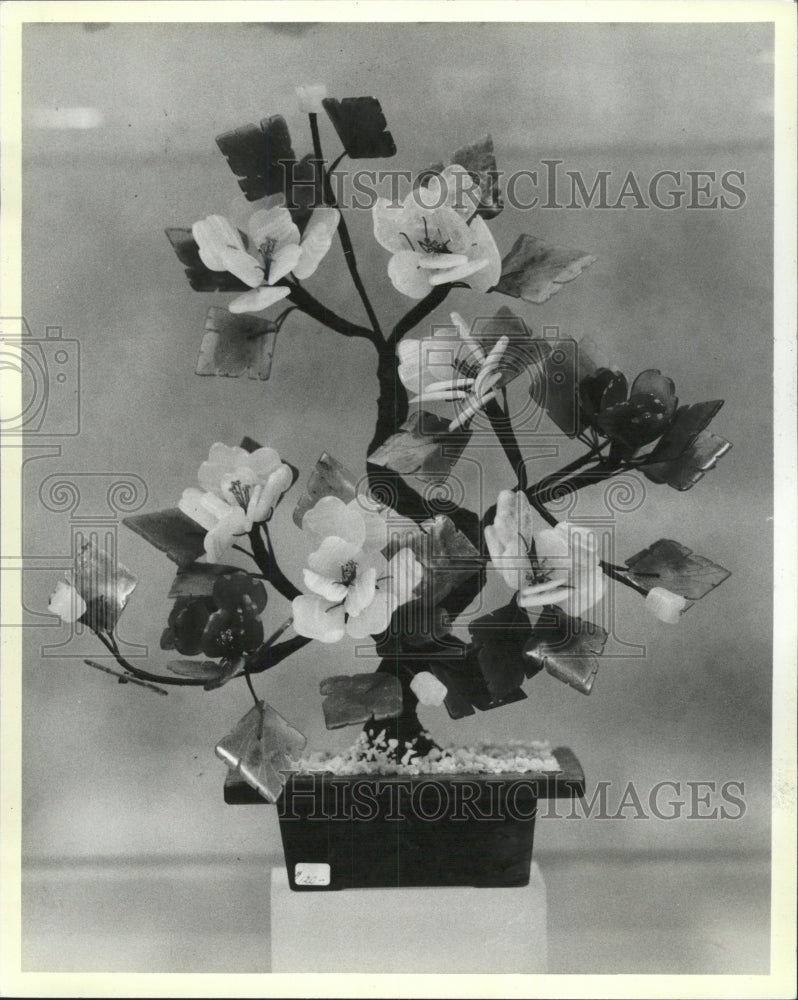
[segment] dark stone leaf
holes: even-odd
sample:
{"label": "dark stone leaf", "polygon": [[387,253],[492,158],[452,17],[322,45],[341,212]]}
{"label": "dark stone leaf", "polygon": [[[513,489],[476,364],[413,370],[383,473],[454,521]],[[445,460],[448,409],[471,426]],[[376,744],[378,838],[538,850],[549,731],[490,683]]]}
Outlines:
{"label": "dark stone leaf", "polygon": [[528,664],[522,656],[524,646],[532,634],[532,627],[527,614],[513,599],[507,605],[468,623],[479,666],[493,698],[504,698],[522,686],[525,676],[532,676],[537,670],[527,673]]}
{"label": "dark stone leaf", "polygon": [[[176,600],[168,619],[168,631],[171,637],[171,645],[184,656],[194,656],[201,652],[204,632],[211,614],[216,609],[212,599],[205,597],[181,597]],[[170,647],[161,645],[163,649]]]}
{"label": "dark stone leaf", "polygon": [[501,212],[503,207],[499,190],[499,174],[494,153],[492,138],[489,134],[483,138],[459,149],[452,155],[452,163],[461,165],[473,175],[480,185],[480,203],[476,213],[484,218],[493,218]]}
{"label": "dark stone leaf", "polygon": [[628,385],[626,378],[622,373],[606,368],[600,368],[591,374],[584,376],[579,385],[580,402],[585,417],[591,421],[604,410],[621,403],[627,399]]}
{"label": "dark stone leaf", "polygon": [[128,516],[121,522],[165,554],[180,567],[188,567],[204,554],[204,543],[205,531],[194,521],[177,508],[173,508],[148,514]]}
{"label": "dark stone leaf", "polygon": [[371,718],[380,719],[398,716],[402,711],[402,689],[396,678],[387,673],[342,675],[326,678],[320,684],[320,693],[325,696],[322,704],[326,728],[332,729],[367,721]]}
{"label": "dark stone leaf", "polygon": [[448,432],[449,421],[426,411],[415,411],[394,435],[369,456],[369,461],[375,465],[387,467],[403,475],[412,475],[424,482],[444,483],[470,440],[471,431]]}
{"label": "dark stone leaf", "polygon": [[267,381],[270,375],[277,334],[276,323],[250,314],[234,314],[225,309],[212,306],[208,311],[205,326],[206,331],[201,342],[196,369],[197,375],[239,377],[246,373],[248,377]]}
{"label": "dark stone leaf", "polygon": [[650,464],[641,467],[647,478],[656,483],[666,484],[680,491],[688,490],[700,480],[706,472],[714,468],[718,460],[730,450],[732,446],[730,442],[703,429],[688,448],[678,457],[669,461]]}
{"label": "dark stone leaf", "polygon": [[285,771],[291,770],[291,762],[299,756],[306,743],[306,738],[265,702],[261,702],[247,713],[231,733],[217,744],[215,751],[222,761],[237,772],[268,801],[274,803],[279,797],[285,782]]}
{"label": "dark stone leaf", "polygon": [[456,719],[475,714],[475,710],[486,711],[527,698],[520,686],[499,697],[492,694],[482,673],[475,648],[470,648],[464,658],[441,661],[431,661],[428,668],[447,689],[447,695],[444,704],[451,718]]}
{"label": "dark stone leaf", "polygon": [[598,657],[603,651],[608,635],[600,626],[567,615],[558,607],[545,607],[522,653],[535,670],[544,666],[548,673],[586,695],[591,692],[598,668]]}
{"label": "dark stone leaf", "polygon": [[650,455],[650,463],[669,462],[683,454],[693,443],[701,431],[705,429],[723,405],[724,400],[715,400],[678,407],[672,423]]}
{"label": "dark stone leaf", "polygon": [[502,306],[492,318],[481,318],[474,321],[472,332],[487,355],[503,335],[509,338],[509,344],[499,363],[499,370],[503,377],[500,385],[506,385],[523,372],[532,368],[536,373],[541,371],[553,349],[551,341],[534,338],[522,318],[517,316],[507,306]]}
{"label": "dark stone leaf", "polygon": [[502,275],[494,290],[537,304],[544,303],[561,288],[562,284],[572,280],[578,276],[584,268],[595,262],[595,258],[584,251],[574,250],[548,244],[543,240],[528,234],[520,236],[502,263]]}
{"label": "dark stone leaf", "polygon": [[347,468],[327,453],[322,453],[308,479],[307,491],[299,500],[293,514],[294,523],[301,528],[304,515],[323,497],[335,496],[347,504],[357,496],[357,479]]}
{"label": "dark stone leaf", "polygon": [[607,368],[605,360],[593,342],[587,338],[580,341],[568,338],[547,341],[552,346],[540,371],[540,378],[532,380],[529,391],[531,396],[545,411],[560,430],[572,437],[585,428],[587,421],[580,405],[579,386],[602,368]]}
{"label": "dark stone leaf", "polygon": [[113,631],[130,595],[136,587],[137,579],[126,567],[119,563],[91,539],[84,542],[76,554],[71,575],[71,583],[86,603],[86,610],[78,620],[93,630]]}
{"label": "dark stone leaf", "polygon": [[640,373],[635,379],[629,392],[630,399],[637,395],[646,395],[651,396],[662,401],[665,407],[665,412],[669,418],[673,416],[678,402],[674,382],[656,369],[647,369]]}
{"label": "dark stone leaf", "polygon": [[172,583],[168,596],[169,598],[192,597],[211,597],[217,578],[222,575],[230,573],[240,572],[239,568],[220,564],[214,564],[197,562],[185,568],[179,569]]}
{"label": "dark stone leaf", "polygon": [[292,148],[290,135],[285,119],[278,114],[264,119],[257,125],[250,123],[220,135],[216,139],[217,145],[227,160],[231,170],[239,179],[238,184],[248,200],[253,201],[269,195],[285,192],[291,166],[296,158]]}
{"label": "dark stone leaf", "polygon": [[[425,570],[419,602],[428,609],[434,608],[459,586],[483,569],[485,560],[463,532],[459,530],[447,515],[438,515],[432,519],[422,523],[417,528],[395,533],[384,554],[389,558],[401,548],[409,547]],[[415,603],[405,606],[411,619],[416,612],[413,608]]]}
{"label": "dark stone leaf", "polygon": [[318,168],[317,163],[312,154],[307,154],[297,163],[293,164],[286,193],[286,205],[294,222],[302,232],[315,207],[324,205],[323,180],[323,172]]}
{"label": "dark stone leaf", "polygon": [[228,271],[211,271],[201,261],[197,244],[190,229],[180,228],[169,228],[165,230],[179,260],[185,265],[185,273],[193,290],[204,292],[220,292],[247,291],[249,287]]}
{"label": "dark stone leaf", "polygon": [[213,590],[213,599],[218,608],[232,613],[241,610],[247,615],[258,615],[265,609],[267,601],[267,592],[262,582],[253,578],[248,574],[240,570],[236,570],[229,574],[225,574],[217,577]]}
{"label": "dark stone leaf", "polygon": [[167,668],[172,672],[180,676],[192,678],[206,682],[220,679],[228,671],[225,665],[207,660],[174,660],[167,663]]}
{"label": "dark stone leaf", "polygon": [[662,539],[626,560],[631,579],[647,591],[655,587],[662,587],[693,601],[700,599],[730,576],[730,572],[707,558],[695,555],[690,549],[672,540]]}
{"label": "dark stone leaf", "polygon": [[390,132],[386,131],[386,120],[379,101],[372,97],[359,97],[340,100],[332,98],[325,98],[322,103],[349,157],[353,159],[390,157],[396,154],[396,147]]}

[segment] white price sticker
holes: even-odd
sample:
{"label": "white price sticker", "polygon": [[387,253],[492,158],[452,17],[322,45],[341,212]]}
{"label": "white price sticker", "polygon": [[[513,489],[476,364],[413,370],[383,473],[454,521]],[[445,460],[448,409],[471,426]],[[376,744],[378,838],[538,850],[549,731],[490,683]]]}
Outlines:
{"label": "white price sticker", "polygon": [[327,863],[316,863],[300,862],[295,865],[295,884],[305,886],[325,886],[330,884],[330,865]]}

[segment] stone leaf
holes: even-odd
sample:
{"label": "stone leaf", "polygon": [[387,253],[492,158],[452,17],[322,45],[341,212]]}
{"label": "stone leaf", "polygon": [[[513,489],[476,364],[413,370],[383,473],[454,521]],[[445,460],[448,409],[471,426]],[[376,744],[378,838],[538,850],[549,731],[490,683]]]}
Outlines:
{"label": "stone leaf", "polygon": [[502,306],[492,318],[476,319],[471,332],[487,355],[503,335],[510,340],[497,368],[502,375],[501,386],[507,385],[526,370],[533,369],[537,378],[553,350],[552,341],[534,337],[521,317],[517,316],[507,306]]}
{"label": "stone leaf", "polygon": [[588,266],[595,262],[595,258],[586,252],[553,245],[529,234],[522,234],[502,262],[502,274],[495,290],[514,297],[519,297],[531,303],[542,304],[558,292],[563,284],[574,279]]}
{"label": "stone leaf", "polygon": [[229,672],[227,666],[210,660],[189,660],[183,659],[168,662],[167,667],[171,672],[181,676],[203,681],[207,684],[220,681]]}
{"label": "stone leaf", "polygon": [[405,422],[397,433],[393,435],[368,457],[372,464],[388,468],[402,475],[413,475],[422,482],[444,483],[471,438],[471,431],[448,432],[449,421],[427,411],[416,411]]}
{"label": "stone leaf", "polygon": [[[395,531],[385,552],[386,558],[390,558],[399,548],[409,547],[425,570],[419,600],[427,609],[432,609],[443,601],[454,590],[483,569],[485,560],[463,532],[459,530],[447,515],[438,515],[433,518],[405,531]],[[414,615],[413,604],[407,606]]]}
{"label": "stone leaf", "polygon": [[221,564],[214,564],[197,562],[186,567],[179,569],[172,583],[168,596],[171,599],[183,597],[208,597],[212,596],[217,579],[226,574],[241,572],[240,568]]}
{"label": "stone leaf", "polygon": [[506,697],[521,687],[526,676],[532,676],[542,668],[542,664],[536,667],[522,656],[525,645],[533,633],[528,614],[513,600],[506,605],[469,623],[469,629],[476,652],[478,663],[492,697],[499,699]]}
{"label": "stone leaf", "polygon": [[532,380],[529,390],[531,396],[563,433],[573,437],[587,426],[587,419],[580,403],[580,386],[584,383],[589,385],[591,378],[599,369],[608,368],[608,362],[600,350],[590,338],[584,338],[580,341],[569,338],[560,338],[546,341],[552,347],[539,370],[539,377]]}
{"label": "stone leaf", "polygon": [[495,158],[492,138],[489,133],[483,138],[460,148],[453,154],[451,162],[462,166],[472,174],[479,183],[481,196],[477,214],[485,218],[492,218],[499,214],[503,208],[499,190],[499,175]]}
{"label": "stone leaf", "polygon": [[257,125],[250,123],[217,136],[216,142],[232,171],[239,179],[237,183],[249,201],[254,201],[272,194],[284,193],[295,157],[288,128],[285,119],[278,114],[264,119]]}
{"label": "stone leaf", "polygon": [[647,464],[641,468],[647,478],[656,483],[666,484],[677,490],[684,491],[688,490],[700,480],[706,472],[715,467],[718,460],[733,447],[730,442],[703,429],[686,450],[676,458],[669,461]]}
{"label": "stone leaf", "polygon": [[121,522],[163,553],[181,568],[189,566],[205,553],[204,544],[205,530],[177,507],[147,514],[128,516]]}
{"label": "stone leaf", "polygon": [[689,449],[698,436],[708,425],[723,405],[724,400],[714,400],[677,407],[671,424],[649,456],[650,464],[669,462],[676,459]]}
{"label": "stone leaf", "polygon": [[239,377],[246,373],[251,379],[269,380],[278,329],[273,321],[249,314],[235,314],[218,307],[209,307],[195,373],[204,376],[214,375],[218,376]]}
{"label": "stone leaf", "polygon": [[185,267],[185,273],[193,290],[204,292],[228,292],[250,290],[248,286],[228,271],[213,271],[207,268],[199,257],[199,249],[190,229],[180,228],[167,228],[165,232],[179,260]]}
{"label": "stone leaf", "polygon": [[89,539],[77,550],[72,571],[72,584],[85,601],[87,608],[79,620],[95,631],[113,631],[130,595],[136,587],[137,579],[133,573],[120,563],[116,562],[105,550],[99,548],[93,539]]}
{"label": "stone leaf", "polygon": [[323,497],[335,496],[347,504],[357,496],[357,481],[355,476],[339,461],[326,453],[322,453],[308,479],[306,493],[301,496],[293,513],[293,521],[301,528],[304,515]]}
{"label": "stone leaf", "polygon": [[373,97],[356,97],[339,100],[332,98],[323,99],[322,104],[336,131],[341,142],[351,159],[392,157],[396,154],[396,147],[391,133],[386,130],[387,123],[379,101]]}
{"label": "stone leaf", "polygon": [[462,659],[431,660],[427,669],[448,689],[444,704],[451,718],[457,719],[476,714],[475,710],[486,711],[526,699],[526,695],[520,687],[508,691],[501,697],[493,696],[481,671],[476,650],[472,647]]}
{"label": "stone leaf", "polygon": [[547,605],[524,648],[523,655],[534,669],[545,668],[548,673],[584,694],[590,694],[599,665],[598,659],[604,648],[608,635],[606,631],[599,626],[565,614],[559,607]]}
{"label": "stone leaf", "polygon": [[660,539],[649,547],[626,560],[630,578],[647,591],[657,587],[663,587],[692,601],[699,600],[731,575],[730,571],[702,556],[695,555],[690,549],[672,540]]}
{"label": "stone leaf", "polygon": [[265,702],[261,702],[245,715],[230,734],[218,743],[215,749],[217,756],[254,788],[270,803],[277,802],[285,782],[284,772],[292,769],[292,761],[297,758],[306,745],[306,738]]}
{"label": "stone leaf", "polygon": [[333,729],[364,722],[373,717],[378,720],[398,716],[402,710],[402,688],[396,677],[386,673],[340,675],[327,678],[321,681],[319,689],[324,698],[322,705],[326,728]]}

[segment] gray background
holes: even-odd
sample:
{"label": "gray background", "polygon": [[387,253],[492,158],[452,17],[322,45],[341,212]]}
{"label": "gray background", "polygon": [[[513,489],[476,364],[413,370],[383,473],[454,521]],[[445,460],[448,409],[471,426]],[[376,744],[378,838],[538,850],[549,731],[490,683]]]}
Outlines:
{"label": "gray background", "polygon": [[[40,655],[41,644],[63,641],[67,633],[41,617],[64,555],[69,553],[70,516],[43,509],[38,486],[52,472],[136,473],[147,482],[149,511],[174,505],[215,439],[236,444],[245,433],[270,444],[306,474],[324,449],[360,472],[375,416],[374,356],[366,342],[350,342],[295,313],[279,336],[272,378],[266,384],[193,375],[206,309],[225,297],[192,293],[162,231],[226,209],[238,188],[213,140],[217,133],[277,111],[287,116],[299,155],[311,149],[293,86],[324,80],[331,95],[373,94],[380,99],[400,153],[389,165],[414,171],[490,130],[502,170],[539,169],[543,158],[558,158],[590,180],[598,169],[612,170],[614,186],[630,169],[645,183],[657,170],[744,170],[747,201],[741,210],[511,210],[489,223],[503,254],[521,231],[590,251],[598,262],[543,307],[459,291],[429,321],[445,322],[452,307],[469,317],[509,304],[537,331],[552,324],[571,337],[591,336],[628,375],[653,366],[674,377],[682,402],[726,398],[712,429],[735,442],[733,451],[690,493],[639,485],[639,509],[615,514],[620,559],[662,537],[676,539],[732,570],[733,576],[672,628],[649,618],[636,594],[619,587],[615,607],[617,641],[645,646],[645,657],[604,657],[592,695],[586,698],[545,675],[527,685],[528,701],[454,723],[439,709],[422,717],[440,740],[540,737],[573,747],[592,782],[611,781],[610,804],[632,780],[644,798],[657,781],[744,781],[747,812],[740,821],[541,820],[536,839],[556,918],[585,921],[586,971],[712,971],[713,963],[758,972],[765,961],[770,795],[771,632],[772,32],[768,25],[165,25],[115,25],[99,30],[64,24],[26,26],[23,39],[23,306],[35,335],[52,323],[81,343],[81,433],[63,441],[62,456],[27,463],[26,554],[46,558],[25,582],[29,624],[23,681],[23,849],[30,876],[26,929],[30,967],[251,969],[265,956],[262,857],[279,851],[272,810],[225,807],[220,796],[224,770],[212,748],[249,707],[243,684],[213,693],[174,690],[163,699],[85,668],[76,654],[101,652],[89,636],[64,648],[69,656]],[[317,746],[347,746],[358,730],[324,731],[317,688],[321,677],[368,668],[345,641],[334,647],[311,646],[259,680],[259,691]],[[122,621],[122,637],[149,646],[155,670],[169,658],[158,649],[174,566],[127,529],[119,529],[120,556],[141,580]],[[366,213],[348,213],[365,280],[385,326],[413,304],[392,289]],[[360,306],[336,246],[307,287],[342,314],[360,319]],[[476,446],[456,472],[488,504],[511,481],[502,455]],[[87,105],[104,113],[102,128],[68,131],[36,128],[32,109]],[[276,514],[273,532],[284,569],[298,580],[306,549],[290,518],[297,487]],[[141,889],[160,863],[199,875],[182,897]],[[65,895],[66,871],[105,872],[109,896]],[[606,515],[602,490],[583,493],[575,516]],[[190,921],[204,909],[220,925],[216,950]],[[539,430],[570,461],[579,451],[544,421]],[[125,945],[102,948],[102,927],[126,921]],[[165,950],[158,920],[195,943]],[[703,880],[721,894],[737,884],[738,896],[701,906]],[[678,937],[698,919],[706,938],[680,947]],[[489,608],[505,602],[508,593],[495,580],[484,596]],[[330,159],[340,148],[331,127],[322,122],[322,141]],[[288,606],[275,594],[266,624],[283,621]],[[89,945],[68,937],[97,921]],[[555,468],[552,459],[530,463],[535,478]],[[642,918],[653,897],[664,901],[660,917]],[[617,886],[637,902],[612,909]],[[579,880],[557,876],[584,861]],[[247,931],[226,932],[248,913]],[[657,921],[668,911],[670,939]],[[725,936],[705,929],[724,920]],[[624,932],[638,943],[620,948]]]}

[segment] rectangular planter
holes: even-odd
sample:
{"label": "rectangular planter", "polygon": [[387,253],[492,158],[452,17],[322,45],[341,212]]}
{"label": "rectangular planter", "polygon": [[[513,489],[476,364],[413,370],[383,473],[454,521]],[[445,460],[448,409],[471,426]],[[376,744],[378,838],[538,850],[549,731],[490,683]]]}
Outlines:
{"label": "rectangular planter", "polygon": [[[584,774],[572,751],[561,747],[553,752],[561,767],[560,772],[492,775],[441,774],[336,776],[327,772],[290,775],[277,807],[290,888],[297,891],[325,891],[354,888],[445,886],[512,887],[528,884],[538,798],[571,798],[584,795]],[[231,804],[268,804],[257,792],[231,772],[225,786],[225,801]]]}

